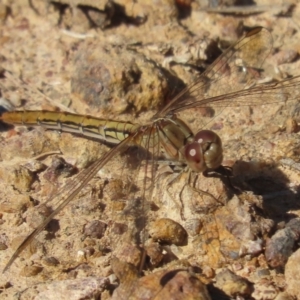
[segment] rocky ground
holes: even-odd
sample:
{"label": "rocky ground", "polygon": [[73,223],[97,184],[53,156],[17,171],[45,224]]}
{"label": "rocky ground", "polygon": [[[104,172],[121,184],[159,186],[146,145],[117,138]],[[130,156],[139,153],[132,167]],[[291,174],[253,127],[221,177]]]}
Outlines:
{"label": "rocky ground", "polygon": [[[176,165],[160,162],[158,169],[144,163],[145,153],[134,147],[114,156],[81,190],[78,197],[62,210],[19,256],[6,272],[0,274],[0,299],[230,299],[300,299],[298,266],[300,258],[298,247],[300,230],[299,207],[299,91],[300,79],[290,79],[291,88],[277,82],[299,75],[300,25],[300,8],[297,1],[283,2],[257,1],[255,5],[246,1],[243,6],[233,1],[218,2],[168,0],[154,1],[105,0],[101,1],[66,1],[19,0],[0,2],[0,67],[1,109],[63,111],[142,124],[151,124],[151,117],[165,106],[184,88],[196,82],[203,70],[210,70],[202,80],[205,88],[190,91],[191,104],[206,94],[210,97],[231,93],[258,84],[268,84],[268,91],[236,98],[234,94],[228,95],[217,105],[187,108],[178,114],[194,132],[204,128],[213,130],[221,137],[224,151],[223,165],[232,168],[231,177],[214,173],[209,176],[177,170]],[[102,158],[112,147],[69,133],[1,124],[0,198],[0,250],[1,272],[20,243],[35,228],[73,191],[73,187],[92,174],[93,163]],[[253,27],[263,26],[262,35],[253,33],[254,40],[228,51],[210,71],[211,63]],[[246,71],[240,60],[251,63]]]}

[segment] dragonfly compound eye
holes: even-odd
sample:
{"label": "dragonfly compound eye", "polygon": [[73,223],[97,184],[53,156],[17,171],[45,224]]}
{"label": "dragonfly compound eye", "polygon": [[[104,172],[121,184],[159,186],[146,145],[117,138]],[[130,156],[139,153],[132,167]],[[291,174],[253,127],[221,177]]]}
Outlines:
{"label": "dragonfly compound eye", "polygon": [[209,130],[202,130],[197,133],[194,137],[194,141],[185,147],[185,156],[188,164],[190,168],[196,172],[203,172],[208,169],[214,169],[218,168],[221,164],[223,159],[222,147],[222,143],[220,137],[215,133]]}
{"label": "dragonfly compound eye", "polygon": [[196,142],[193,142],[185,146],[185,157],[188,165],[193,171],[198,172],[204,172],[207,168],[204,161],[203,151],[201,146],[200,144]]}

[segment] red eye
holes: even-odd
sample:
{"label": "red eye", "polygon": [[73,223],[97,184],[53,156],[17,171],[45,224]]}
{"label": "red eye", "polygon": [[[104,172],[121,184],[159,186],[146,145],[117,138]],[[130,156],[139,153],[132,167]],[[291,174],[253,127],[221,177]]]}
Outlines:
{"label": "red eye", "polygon": [[223,159],[222,148],[222,143],[220,137],[215,133],[209,130],[200,130],[194,137],[194,141],[189,144],[185,146],[184,151],[185,158],[188,165],[193,171],[198,172],[203,172],[208,169],[214,169],[218,168],[221,164]]}
{"label": "red eye", "polygon": [[207,130],[202,130],[198,132],[197,132],[195,136],[194,137],[194,141],[200,143],[210,143],[217,142],[215,141],[219,138],[217,134],[216,135],[213,131]]}
{"label": "red eye", "polygon": [[200,144],[196,142],[192,142],[192,143],[187,145],[185,148],[185,157],[188,165],[193,171],[198,172],[203,172],[206,170],[206,166],[203,157],[203,153],[202,148]]}

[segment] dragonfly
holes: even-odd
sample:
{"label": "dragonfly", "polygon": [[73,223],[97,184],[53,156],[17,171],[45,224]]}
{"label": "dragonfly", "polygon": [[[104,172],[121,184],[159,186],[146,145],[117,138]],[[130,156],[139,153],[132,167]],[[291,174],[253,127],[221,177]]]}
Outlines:
{"label": "dragonfly", "polygon": [[[14,111],[2,113],[1,121],[9,124],[31,126],[41,126],[47,129],[78,134],[108,144],[113,147],[59,190],[55,196],[56,204],[51,214],[29,234],[19,246],[7,263],[3,271],[7,271],[22,252],[44,229],[54,217],[68,205],[104,166],[115,158],[117,154],[126,152],[129,147],[134,146],[145,149],[149,154],[144,165],[145,170],[151,166],[152,178],[156,177],[154,167],[157,163],[157,159],[163,156],[168,162],[176,164],[182,168],[187,168],[196,173],[201,173],[217,169],[221,166],[223,158],[222,143],[220,137],[211,130],[201,130],[194,134],[187,124],[178,117],[178,113],[191,109],[202,107],[218,107],[222,110],[227,107],[240,106],[262,105],[276,103],[284,104],[291,100],[298,100],[299,96],[295,91],[300,85],[300,76],[286,79],[279,82],[258,83],[262,70],[262,66],[272,49],[272,36],[268,29],[257,27],[248,32],[232,46],[223,52],[198,78],[195,82],[184,89],[151,118],[149,124],[141,125],[123,121],[109,120],[88,116],[63,112],[41,111]],[[146,178],[142,184],[146,190]],[[141,198],[146,197],[146,193],[142,192]]]}

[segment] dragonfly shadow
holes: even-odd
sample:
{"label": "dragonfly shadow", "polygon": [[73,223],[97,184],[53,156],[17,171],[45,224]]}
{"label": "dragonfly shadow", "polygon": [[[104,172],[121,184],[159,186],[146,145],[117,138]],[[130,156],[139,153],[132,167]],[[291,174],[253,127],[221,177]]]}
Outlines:
{"label": "dragonfly shadow", "polygon": [[250,192],[257,196],[261,197],[262,201],[261,211],[265,212],[266,216],[272,219],[276,222],[286,221],[290,219],[291,215],[288,211],[299,209],[300,207],[300,197],[299,193],[300,189],[300,185],[295,186],[291,190],[289,178],[274,164],[267,164],[255,162],[247,162],[239,160],[241,161],[236,161],[235,165],[231,168],[221,166],[221,167],[211,172],[203,174],[207,177],[212,177],[219,178],[228,188],[228,195],[229,199],[234,195],[240,195],[246,192]]}
{"label": "dragonfly shadow", "polygon": [[160,285],[163,287],[175,277],[176,275],[177,274],[182,271],[185,271],[185,269],[174,269],[176,270],[172,270],[163,275],[160,280]]}
{"label": "dragonfly shadow", "polygon": [[[14,107],[10,102],[3,98],[0,98],[0,115],[1,117],[3,113],[14,110]],[[0,132],[5,132],[14,128],[15,126],[11,125],[13,124],[8,124],[2,121],[0,121]],[[20,103],[21,105],[25,105],[26,101],[27,100],[21,99]],[[2,74],[0,72],[0,78],[2,78]],[[2,96],[1,93],[0,91],[0,96]]]}
{"label": "dragonfly shadow", "polygon": [[[14,126],[10,124],[8,124],[4,122],[0,121],[0,132],[5,132],[14,128]],[[9,111],[9,109],[6,104],[7,103],[3,103],[1,104],[0,102],[0,116],[4,113],[8,111]]]}
{"label": "dragonfly shadow", "polygon": [[232,198],[234,194],[238,194],[239,192],[239,190],[232,184],[231,179],[233,176],[233,172],[232,168],[225,166],[222,165],[217,168],[218,169],[212,170],[210,170],[203,173],[203,176],[208,177],[206,178],[211,177],[220,179],[224,186],[227,187],[225,191],[226,193],[227,198],[230,199]]}
{"label": "dragonfly shadow", "polygon": [[[291,188],[291,183],[287,176],[284,174],[276,164],[272,164],[253,162],[248,162],[238,161],[234,170],[235,176],[232,181],[234,185],[240,190],[239,198],[249,205],[251,211],[252,219],[250,224],[252,228],[252,232],[256,240],[260,240],[262,247],[260,251],[264,251],[265,257],[269,266],[275,268],[279,271],[283,271],[283,268],[289,257],[293,252],[297,246],[297,241],[299,237],[300,227],[300,219],[291,211],[299,210],[300,206],[300,185]],[[237,232],[236,227],[231,230]],[[244,252],[248,253],[249,249]]]}
{"label": "dragonfly shadow", "polygon": [[[14,128],[15,127],[9,124],[3,123],[5,122],[0,122],[0,132],[6,132]],[[1,115],[1,111],[0,113]]]}
{"label": "dragonfly shadow", "polygon": [[51,240],[55,238],[55,234],[61,229],[59,224],[59,220],[55,219],[54,219],[46,226],[45,230],[46,228],[47,233],[46,238],[47,240]]}
{"label": "dragonfly shadow", "polygon": [[[232,183],[237,186],[242,192],[250,192],[262,198],[262,204],[261,209],[267,217],[272,219],[276,222],[286,221],[290,219],[291,215],[289,211],[300,208],[300,196],[299,194],[300,186],[295,186],[291,190],[289,178],[274,164],[262,164],[255,162],[249,162],[237,161],[234,168],[235,176]],[[245,166],[247,170],[244,174],[239,174]]]}
{"label": "dragonfly shadow", "polygon": [[229,300],[233,298],[227,295],[221,290],[217,288],[212,285],[208,285],[208,290],[212,300]]}

